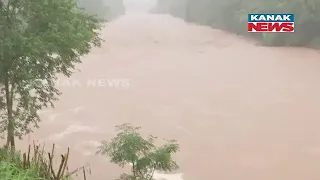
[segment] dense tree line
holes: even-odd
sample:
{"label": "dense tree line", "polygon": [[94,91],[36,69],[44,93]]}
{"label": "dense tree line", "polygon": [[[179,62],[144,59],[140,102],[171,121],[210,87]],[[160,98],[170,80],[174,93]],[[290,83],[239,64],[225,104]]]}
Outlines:
{"label": "dense tree line", "polygon": [[[169,13],[173,15],[184,19],[189,22],[194,22],[205,25],[208,25],[214,28],[221,29],[247,36],[250,36],[261,40],[265,45],[276,46],[299,46],[320,47],[320,0],[268,0],[270,1],[262,0],[258,0],[254,1],[250,0],[227,0],[229,1],[218,0],[158,0],[158,4],[155,10],[159,13]],[[247,13],[295,13],[295,33],[247,33]]]}

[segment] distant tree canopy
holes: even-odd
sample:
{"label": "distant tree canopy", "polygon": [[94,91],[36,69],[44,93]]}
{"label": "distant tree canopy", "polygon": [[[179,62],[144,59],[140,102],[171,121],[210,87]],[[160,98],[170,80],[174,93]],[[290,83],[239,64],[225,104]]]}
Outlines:
{"label": "distant tree canopy", "polygon": [[125,10],[123,0],[78,0],[79,6],[82,9],[88,13],[92,15],[97,15],[99,19],[100,18],[106,20],[111,20],[123,14]]}
{"label": "distant tree canopy", "polygon": [[[194,22],[205,25],[208,25],[214,28],[221,29],[247,36],[251,36],[262,40],[265,45],[276,46],[306,46],[320,48],[320,0],[254,0],[256,1],[248,0],[196,0],[158,0],[158,4],[155,10],[160,13],[169,13],[173,15],[184,19],[189,22]],[[295,13],[295,33],[247,33],[247,13]]]}

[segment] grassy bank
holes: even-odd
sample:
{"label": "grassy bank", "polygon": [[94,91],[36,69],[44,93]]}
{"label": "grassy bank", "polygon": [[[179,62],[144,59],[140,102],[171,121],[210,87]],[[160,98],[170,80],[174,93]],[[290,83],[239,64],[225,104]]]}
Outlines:
{"label": "grassy bank", "polygon": [[[82,167],[72,172],[68,171],[68,166],[69,148],[66,153],[55,157],[55,147],[53,144],[51,152],[45,152],[44,147],[34,144],[29,146],[29,148],[26,153],[8,151],[5,147],[0,148],[0,179],[3,180],[70,180],[73,178],[71,176],[79,172],[83,174],[83,179],[86,180],[86,167]],[[53,163],[58,161],[60,163]]]}
{"label": "grassy bank", "polygon": [[[139,132],[141,127],[132,126],[131,124],[126,123],[121,125],[116,126],[117,135],[113,138],[107,141],[102,141],[100,145],[97,149],[96,155],[109,158],[110,162],[118,165],[123,168],[127,163],[132,165],[130,172],[120,174],[119,180],[153,180],[156,172],[171,172],[180,168],[172,156],[180,150],[179,145],[176,140],[169,140],[161,138],[162,142],[160,146],[155,145],[156,140],[161,140],[152,135],[144,136]],[[0,148],[0,180],[72,180],[73,175],[77,175],[84,180],[87,180],[87,174],[91,172],[86,165],[71,171],[68,170],[69,148],[65,154],[57,156],[55,154],[55,145],[53,145],[50,152],[45,152],[45,148],[35,144],[29,146],[28,150],[24,153],[18,152],[13,152],[4,147]]]}

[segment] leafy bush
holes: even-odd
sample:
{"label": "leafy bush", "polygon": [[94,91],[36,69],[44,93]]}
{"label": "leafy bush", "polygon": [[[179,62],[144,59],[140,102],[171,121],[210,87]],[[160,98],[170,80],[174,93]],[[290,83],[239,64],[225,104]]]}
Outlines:
{"label": "leafy bush", "polygon": [[149,136],[148,138],[143,138],[138,131],[141,127],[135,127],[128,124],[124,124],[116,127],[118,132],[117,136],[109,142],[105,141],[102,142],[97,153],[103,155],[107,155],[111,158],[111,162],[115,163],[122,167],[125,165],[129,164],[132,166],[130,175],[125,173],[120,176],[119,180],[152,180],[155,171],[170,171],[178,169],[177,163],[173,160],[172,155],[179,150],[179,146],[175,140],[166,140],[166,144],[158,147],[154,145],[155,141],[157,138],[153,136]]}

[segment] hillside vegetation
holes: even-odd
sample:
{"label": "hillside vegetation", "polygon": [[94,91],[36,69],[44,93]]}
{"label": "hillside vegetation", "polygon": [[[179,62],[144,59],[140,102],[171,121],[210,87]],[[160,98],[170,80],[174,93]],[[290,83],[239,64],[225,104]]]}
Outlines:
{"label": "hillside vegetation", "polygon": [[[320,0],[269,0],[271,1],[259,0],[254,1],[248,0],[227,0],[229,1],[218,0],[158,0],[157,7],[152,11],[159,13],[168,13],[174,16],[182,18],[187,21],[210,26],[216,29],[221,29],[242,35],[256,38],[262,41],[265,45],[272,46],[303,46],[316,48],[320,48]],[[295,13],[295,33],[247,33],[247,13]]]}

